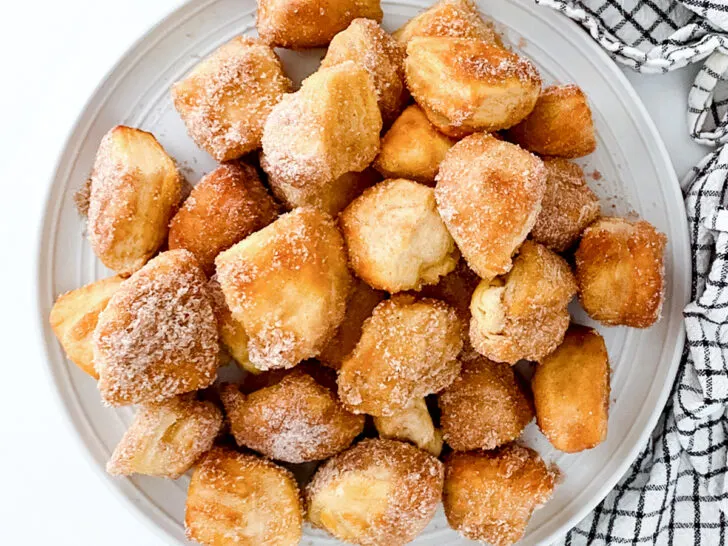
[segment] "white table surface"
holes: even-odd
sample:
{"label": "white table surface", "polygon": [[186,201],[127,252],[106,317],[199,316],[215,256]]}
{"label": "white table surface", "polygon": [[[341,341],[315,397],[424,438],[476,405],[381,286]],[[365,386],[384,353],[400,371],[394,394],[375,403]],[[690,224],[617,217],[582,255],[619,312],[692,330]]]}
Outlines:
{"label": "white table surface", "polygon": [[[181,0],[126,0],[122,3],[93,0],[37,0],[33,2],[3,2],[0,14],[4,29],[0,35],[0,104],[3,110],[0,119],[0,184],[5,196],[0,201],[0,278],[3,296],[0,302],[0,432],[0,545],[136,546],[159,545],[164,542],[118,503],[97,474],[87,467],[89,463],[65,422],[50,390],[39,348],[35,346],[34,265],[39,217],[47,184],[64,139],[78,111],[111,64],[148,27]],[[645,102],[669,150],[679,178],[709,150],[693,143],[686,134],[685,101],[695,68],[663,76],[627,75]]]}

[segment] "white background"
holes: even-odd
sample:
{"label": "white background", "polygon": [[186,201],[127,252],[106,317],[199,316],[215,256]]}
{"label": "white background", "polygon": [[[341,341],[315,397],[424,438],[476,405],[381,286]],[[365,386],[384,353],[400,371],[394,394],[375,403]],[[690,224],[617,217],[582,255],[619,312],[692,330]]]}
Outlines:
{"label": "white background", "polygon": [[[63,418],[49,386],[40,350],[36,345],[35,262],[39,216],[57,154],[79,110],[114,61],[143,32],[181,0],[126,0],[122,2],[91,0],[62,0],[14,2],[4,0],[1,4],[0,61],[0,175],[0,293],[0,470],[0,543],[4,545],[142,546],[163,544],[155,534],[120,505],[93,470]],[[664,76],[627,74],[644,101],[669,149],[679,178],[709,150],[693,144],[686,134],[685,101],[695,68]]]}

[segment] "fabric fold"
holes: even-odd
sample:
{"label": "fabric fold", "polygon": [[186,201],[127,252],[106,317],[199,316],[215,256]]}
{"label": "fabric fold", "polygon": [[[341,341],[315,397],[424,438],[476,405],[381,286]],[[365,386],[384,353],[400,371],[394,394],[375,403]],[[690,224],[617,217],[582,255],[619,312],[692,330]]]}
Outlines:
{"label": "fabric fold", "polygon": [[680,367],[670,396],[651,438],[627,473],[601,504],[557,543],[570,545],[619,544],[660,545],[723,544],[728,536],[728,324],[728,145],[728,0],[534,0],[539,4],[556,9],[580,24],[618,62],[644,73],[667,72],[693,63],[704,62],[689,92],[686,109],[690,136],[698,143],[714,147],[681,181],[691,241],[693,278],[690,303],[684,308],[686,343]]}

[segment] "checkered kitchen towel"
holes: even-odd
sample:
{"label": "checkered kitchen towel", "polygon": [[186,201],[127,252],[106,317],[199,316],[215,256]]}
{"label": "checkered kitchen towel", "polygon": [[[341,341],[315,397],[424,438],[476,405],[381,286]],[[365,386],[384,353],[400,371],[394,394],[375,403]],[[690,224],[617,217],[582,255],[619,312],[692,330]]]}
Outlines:
{"label": "checkered kitchen towel", "polygon": [[728,145],[728,0],[534,0],[558,10],[582,25],[616,60],[641,72],[658,73],[680,68],[690,63],[704,62],[688,97],[688,118],[692,139],[715,147],[682,182],[692,243],[692,302],[684,310],[688,340],[673,391],[648,445],[608,497],[560,542],[567,545],[601,544],[670,545],[724,545],[728,539]]}

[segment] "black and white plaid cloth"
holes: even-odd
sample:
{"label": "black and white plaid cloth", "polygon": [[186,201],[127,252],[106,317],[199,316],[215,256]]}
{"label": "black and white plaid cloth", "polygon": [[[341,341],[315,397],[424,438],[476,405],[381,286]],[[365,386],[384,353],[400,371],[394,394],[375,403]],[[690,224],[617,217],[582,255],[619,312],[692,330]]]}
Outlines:
{"label": "black and white plaid cloth", "polygon": [[666,545],[722,545],[728,543],[728,296],[728,145],[728,33],[728,0],[534,0],[540,4],[551,7],[580,23],[616,60],[641,72],[658,73],[705,61],[688,97],[688,118],[692,139],[716,147],[682,181],[692,245],[692,302],[684,310],[688,340],[672,394],[646,448],[607,498],[559,543],[567,545],[603,544]]}

